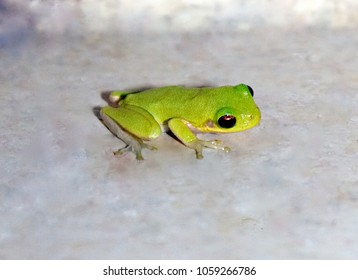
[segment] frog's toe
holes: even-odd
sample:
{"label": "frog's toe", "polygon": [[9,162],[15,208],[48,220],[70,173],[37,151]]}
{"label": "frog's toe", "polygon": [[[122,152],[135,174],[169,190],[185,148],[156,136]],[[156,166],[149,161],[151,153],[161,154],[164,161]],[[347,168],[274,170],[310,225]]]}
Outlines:
{"label": "frog's toe", "polygon": [[140,147],[134,146],[132,148],[134,152],[136,155],[136,159],[138,160],[142,160],[144,159],[141,152],[143,148],[145,148],[151,150],[156,150],[158,149],[154,146],[147,144],[142,141],[138,142],[140,143]]}
{"label": "frog's toe", "polygon": [[118,156],[123,154],[132,149],[131,148],[131,147],[132,146],[128,145],[115,151],[112,153],[116,156]]}
{"label": "frog's toe", "polygon": [[136,159],[138,160],[142,160],[144,159],[142,155],[142,145],[133,145],[128,148],[131,149],[132,152],[136,155]]}
{"label": "frog's toe", "polygon": [[226,152],[229,152],[231,149],[228,147],[221,144],[223,143],[219,140],[208,140],[210,141],[201,140],[202,145],[205,147],[213,149],[217,149],[222,150]]}
{"label": "frog's toe", "polygon": [[137,153],[139,152],[136,152],[136,159],[139,160],[144,160],[143,156],[142,156],[141,152]]}
{"label": "frog's toe", "polygon": [[119,149],[113,153],[115,154],[113,155],[121,155],[129,151],[131,151],[136,155],[136,159],[138,160],[142,160],[144,159],[142,155],[142,149],[145,148],[151,150],[157,150],[157,147],[145,143],[141,140],[137,140],[136,142],[132,142],[132,143],[128,145],[123,148]]}
{"label": "frog's toe", "polygon": [[151,150],[156,150],[159,149],[155,146],[144,143],[141,143],[142,148],[145,148]]}
{"label": "frog's toe", "polygon": [[202,151],[200,151],[196,150],[196,158],[199,159],[203,159],[203,156]]}

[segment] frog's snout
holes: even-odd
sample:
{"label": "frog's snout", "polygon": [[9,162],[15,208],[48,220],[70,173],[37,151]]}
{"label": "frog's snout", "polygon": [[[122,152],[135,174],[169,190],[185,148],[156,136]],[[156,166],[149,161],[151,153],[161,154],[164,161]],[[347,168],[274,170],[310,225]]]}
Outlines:
{"label": "frog's snout", "polygon": [[253,114],[246,115],[246,117],[242,118],[245,120],[246,118],[246,124],[247,128],[251,128],[255,126],[260,124],[261,116],[260,110],[257,107],[257,111]]}

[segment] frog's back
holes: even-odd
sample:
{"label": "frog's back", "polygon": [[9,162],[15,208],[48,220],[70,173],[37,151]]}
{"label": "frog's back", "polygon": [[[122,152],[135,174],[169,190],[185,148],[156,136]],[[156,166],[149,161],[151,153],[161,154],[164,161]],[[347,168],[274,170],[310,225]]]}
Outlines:
{"label": "frog's back", "polygon": [[141,107],[153,115],[159,122],[163,122],[171,118],[177,117],[187,119],[194,119],[198,115],[204,116],[208,118],[212,117],[217,108],[217,104],[225,101],[220,97],[223,89],[228,87],[210,88],[187,88],[179,86],[168,86],[166,87],[156,88],[147,90],[137,93],[129,94],[119,103],[125,105],[127,104]]}
{"label": "frog's back", "polygon": [[166,86],[168,87],[155,88],[132,94],[129,94],[123,99],[122,104],[124,105],[128,104],[138,106],[145,109],[153,115],[156,116],[161,116],[161,118],[171,117],[178,116],[179,118],[181,112],[187,111],[183,109],[193,105],[193,99],[197,98],[200,94],[200,88],[186,88],[178,86]]}
{"label": "frog's back", "polygon": [[165,86],[167,87],[154,88],[143,91],[136,93],[127,94],[126,96],[122,96],[125,98],[123,104],[140,105],[144,107],[149,104],[158,103],[166,104],[172,102],[179,103],[191,98],[195,97],[199,93],[200,89],[198,88],[186,88],[179,86]]}

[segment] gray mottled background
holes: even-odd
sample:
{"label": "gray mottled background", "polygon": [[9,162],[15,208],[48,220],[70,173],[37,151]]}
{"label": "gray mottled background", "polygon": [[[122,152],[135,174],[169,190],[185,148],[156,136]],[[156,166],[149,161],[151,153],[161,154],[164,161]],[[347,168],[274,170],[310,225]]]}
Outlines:
{"label": "gray mottled background", "polygon": [[[0,129],[1,152],[0,161],[0,259],[302,259],[358,259],[358,119],[357,0],[300,1],[296,0],[210,1],[124,1],[18,1],[0,1]],[[100,92],[113,89],[137,89],[142,87],[179,84],[189,86],[236,84],[244,82],[255,88],[255,99],[262,112],[261,125],[249,131],[227,135],[200,135],[201,138],[217,138],[233,148],[231,153],[204,150],[204,160],[197,160],[193,151],[186,148],[166,134],[153,141],[159,151],[144,151],[145,160],[139,163],[131,153],[115,158],[111,152],[124,144],[112,136],[93,114],[93,107],[106,105]]]}

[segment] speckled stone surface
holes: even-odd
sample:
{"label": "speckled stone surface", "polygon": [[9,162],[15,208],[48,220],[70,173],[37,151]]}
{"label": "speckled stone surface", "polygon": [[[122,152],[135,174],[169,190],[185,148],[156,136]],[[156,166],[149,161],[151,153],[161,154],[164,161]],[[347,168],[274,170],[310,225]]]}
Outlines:
{"label": "speckled stone surface", "polygon": [[[208,26],[200,22],[191,30],[175,26],[158,29],[161,18],[153,16],[154,27],[130,26],[110,30],[87,28],[89,12],[84,9],[84,3],[76,4],[67,1],[51,10],[59,19],[77,17],[85,21],[54,25],[54,34],[50,33],[39,3],[32,1],[32,5],[10,5],[0,11],[10,21],[17,21],[6,11],[31,11],[29,19],[10,26],[2,22],[0,58],[1,151],[0,164],[0,259],[358,259],[358,95],[357,54],[358,34],[351,24],[332,24],[333,20],[309,21],[300,26],[258,21],[254,15],[246,26],[232,24],[234,15],[220,18],[220,25],[209,28],[215,20],[209,17]],[[200,135],[201,138],[219,139],[233,148],[231,153],[204,150],[204,160],[196,160],[195,153],[165,134],[153,142],[159,151],[144,151],[145,160],[139,163],[131,153],[115,158],[111,152],[124,145],[98,121],[93,112],[93,107],[106,105],[100,93],[112,89],[129,89],[176,84],[190,86],[237,84],[243,82],[249,84],[255,89],[255,99],[262,112],[261,125],[249,131],[227,135]],[[184,9],[186,1],[177,1],[182,3],[181,17],[190,12],[211,13],[209,8],[200,6]],[[177,19],[174,7],[167,17]],[[352,9],[356,7],[352,1],[343,1]],[[107,23],[113,20],[105,12]],[[80,15],[77,4],[82,8]]]}

